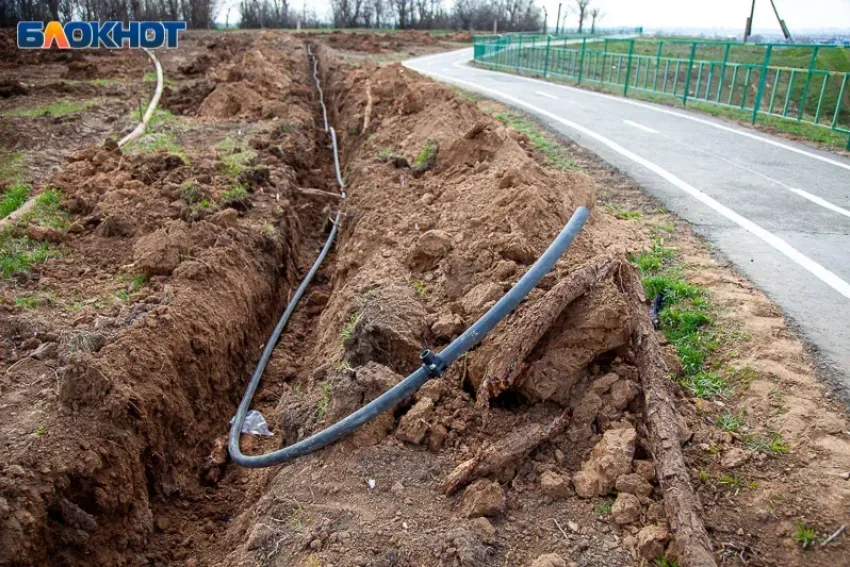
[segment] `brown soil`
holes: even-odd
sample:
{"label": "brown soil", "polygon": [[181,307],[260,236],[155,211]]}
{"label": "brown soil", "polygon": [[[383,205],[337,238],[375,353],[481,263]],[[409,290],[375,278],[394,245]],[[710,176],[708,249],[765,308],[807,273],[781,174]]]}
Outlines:
{"label": "brown soil", "polygon": [[[266,415],[274,437],[242,436],[245,452],[264,452],[293,442],[343,417],[417,368],[422,347],[440,349],[485,311],[527,270],[579,205],[592,207],[591,219],[569,251],[520,308],[494,330],[485,343],[405,402],[338,444],[281,467],[250,471],[228,462],[225,445],[229,419],[276,319],[324,240],[327,218],[335,205],[316,191],[338,191],[302,36],[268,31],[232,34],[187,34],[186,48],[162,56],[167,76],[179,78],[163,102],[182,118],[153,128],[173,135],[182,152],[122,152],[107,144],[86,146],[45,183],[63,190],[66,225],[58,230],[30,221],[14,229],[48,241],[55,255],[30,273],[0,282],[0,565],[223,565],[364,566],[641,565],[663,554],[669,538],[647,421],[633,331],[633,310],[646,311],[627,294],[631,267],[621,263],[559,312],[521,358],[522,370],[486,402],[478,391],[503,346],[519,335],[529,337],[563,282],[590,265],[648,246],[648,227],[617,219],[595,204],[600,190],[607,198],[638,199],[634,187],[587,158],[586,174],[545,168],[526,137],[508,130],[464,97],[398,65],[347,64],[336,34],[309,37],[319,54],[330,120],[339,133],[348,197],[339,241],[280,341],[252,407]],[[719,410],[676,396],[688,434],[685,453],[720,563],[839,565],[848,552],[846,535],[822,549],[802,552],[789,536],[796,520],[831,531],[847,508],[847,421],[837,407],[825,405],[802,350],[766,299],[713,259],[682,226],[675,236],[690,256],[708,265],[698,273],[751,338],[740,349],[759,376],[736,403],[751,409],[753,427],[780,427],[794,450],[782,459],[755,452],[739,470],[760,484],[733,496],[699,480],[698,471],[720,474],[722,459],[739,441],[706,424]],[[769,417],[771,380],[781,380],[788,413]],[[394,40],[428,45],[433,38],[392,33]],[[236,154],[253,151],[237,174],[228,165]],[[618,491],[613,520],[597,510]],[[249,189],[248,197],[227,197],[235,182]],[[480,465],[467,476],[455,468],[471,460]],[[369,51],[372,38],[357,37],[356,50]],[[429,160],[416,159],[427,145],[437,149]],[[15,299],[36,297],[35,308]],[[827,489],[831,502],[814,500]]]}

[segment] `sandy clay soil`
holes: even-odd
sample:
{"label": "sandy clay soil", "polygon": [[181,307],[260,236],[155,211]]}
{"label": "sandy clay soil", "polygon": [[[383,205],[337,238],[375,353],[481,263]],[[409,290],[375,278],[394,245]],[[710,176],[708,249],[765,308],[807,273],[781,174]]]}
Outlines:
{"label": "sandy clay soil", "polygon": [[[168,82],[161,111],[143,138],[120,150],[109,142],[133,127],[131,111],[150,65],[142,56],[87,54],[79,60],[46,53],[3,65],[3,79],[13,94],[0,101],[0,112],[50,103],[62,90],[31,87],[91,62],[98,75],[66,83],[103,102],[62,118],[20,116],[0,129],[0,146],[25,155],[16,173],[43,196],[32,212],[0,235],[4,259],[0,301],[0,565],[529,566],[850,565],[847,533],[820,544],[849,518],[850,421],[816,378],[810,357],[773,304],[627,180],[575,146],[568,146],[570,167],[555,167],[531,137],[493,117],[505,110],[450,89],[376,56],[385,51],[432,49],[430,35],[303,36],[266,32],[187,34],[182,49],[162,55]],[[276,349],[253,405],[267,417],[273,436],[242,435],[242,450],[254,454],[292,443],[349,414],[418,368],[421,348],[441,349],[479,317],[520,278],[581,204],[592,208],[592,217],[556,268],[483,343],[415,395],[339,443],[286,465],[257,471],[236,467],[226,456],[228,425],[268,335],[329,231],[328,216],[343,207],[340,237]],[[657,244],[660,225],[688,280],[705,287],[716,305],[716,325],[726,330],[710,361],[735,377],[735,389],[704,399],[679,386],[682,364],[664,335],[655,331],[632,258]],[[316,51],[331,123],[337,129],[349,198],[341,203],[306,47]],[[805,549],[796,537],[801,524],[816,531]],[[721,416],[732,413],[740,426],[721,427]],[[48,163],[54,142],[63,153]]]}

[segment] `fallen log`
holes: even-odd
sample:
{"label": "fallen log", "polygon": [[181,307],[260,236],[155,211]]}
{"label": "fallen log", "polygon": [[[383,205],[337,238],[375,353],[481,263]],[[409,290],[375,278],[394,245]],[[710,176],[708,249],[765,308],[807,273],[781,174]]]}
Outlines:
{"label": "fallen log", "polygon": [[473,457],[457,466],[446,478],[443,482],[441,488],[445,494],[450,495],[476,479],[500,472],[504,468],[523,459],[533,450],[544,442],[550,440],[564,431],[569,423],[566,410],[548,425],[534,424],[518,429],[509,435],[494,443],[482,449]]}
{"label": "fallen log", "polygon": [[513,388],[517,379],[525,369],[525,360],[541,339],[558,319],[566,308],[609,274],[621,261],[613,258],[605,258],[584,265],[561,280],[545,294],[543,298],[528,309],[522,312],[512,326],[515,330],[503,341],[493,347],[498,351],[490,360],[486,368],[483,379],[477,390],[477,400],[479,405],[488,406],[490,398]]}
{"label": "fallen log", "polygon": [[711,542],[702,519],[702,506],[690,482],[690,477],[681,448],[678,424],[678,415],[668,387],[669,371],[645,304],[642,284],[635,270],[624,263],[618,274],[621,290],[632,299],[634,304],[632,340],[636,367],[638,368],[643,390],[648,435],[658,480],[664,496],[665,511],[673,534],[675,553],[683,567],[716,567]]}

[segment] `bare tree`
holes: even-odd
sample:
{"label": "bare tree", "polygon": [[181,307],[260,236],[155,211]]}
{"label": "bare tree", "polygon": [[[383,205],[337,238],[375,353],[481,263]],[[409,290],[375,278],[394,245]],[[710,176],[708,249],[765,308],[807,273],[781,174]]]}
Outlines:
{"label": "bare tree", "polygon": [[583,26],[588,14],[587,13],[588,6],[591,0],[575,0],[575,3],[578,10],[579,22],[578,31],[580,34],[583,30]]}
{"label": "bare tree", "polygon": [[596,24],[597,20],[601,20],[605,15],[599,8],[595,8],[590,11],[591,21],[591,34],[595,33],[596,29]]}

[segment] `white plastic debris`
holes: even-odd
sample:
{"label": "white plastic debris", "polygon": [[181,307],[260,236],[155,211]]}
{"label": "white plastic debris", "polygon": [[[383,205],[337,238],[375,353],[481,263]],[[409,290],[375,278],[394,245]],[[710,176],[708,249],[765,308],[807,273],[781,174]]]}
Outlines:
{"label": "white plastic debris", "polygon": [[[261,413],[256,410],[250,410],[246,415],[245,419],[242,426],[241,433],[266,436],[273,436],[274,434],[269,430],[267,422]],[[233,418],[229,423],[233,424]]]}
{"label": "white plastic debris", "polygon": [[368,479],[367,482],[369,489],[374,489],[376,485],[376,481],[373,479]]}

